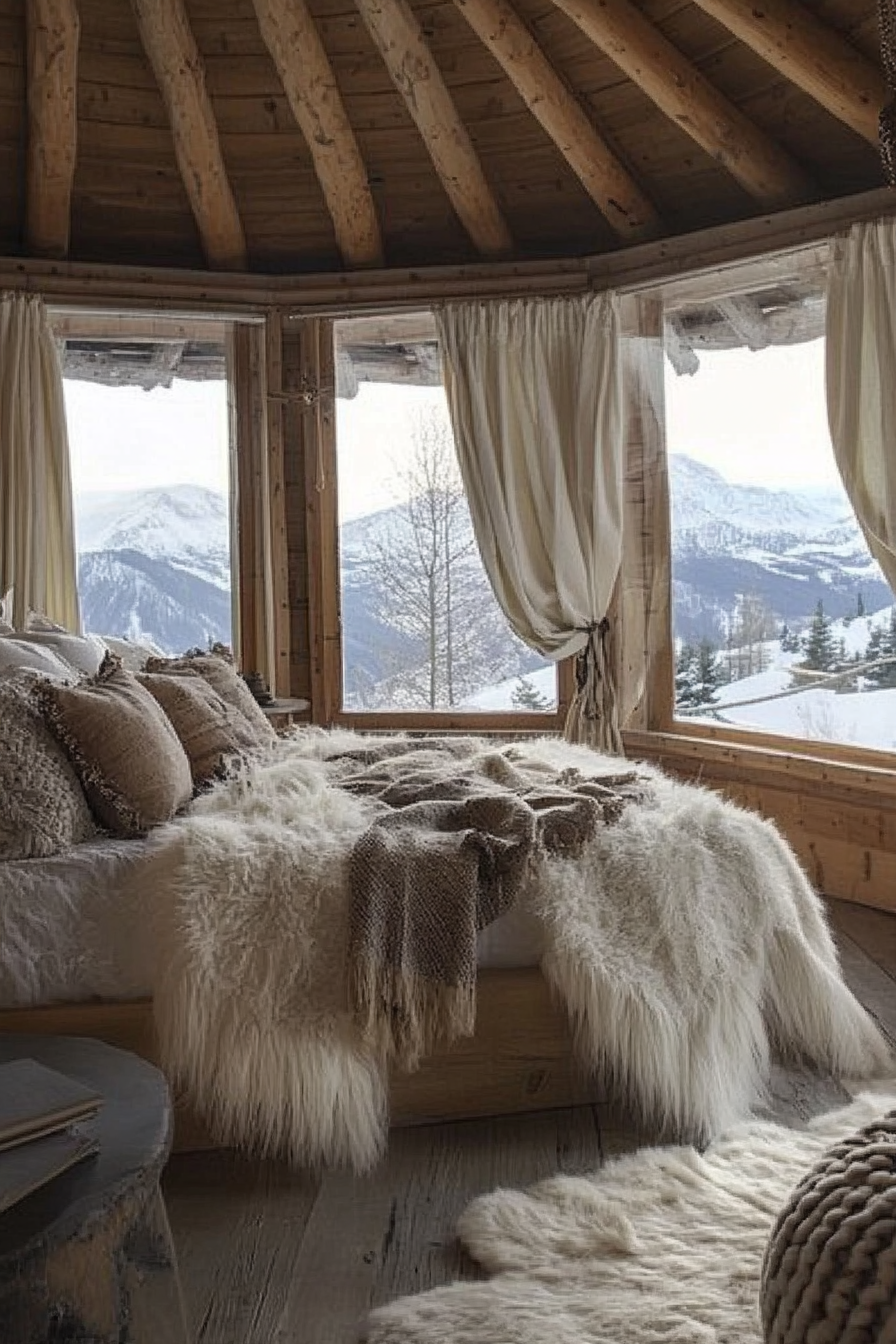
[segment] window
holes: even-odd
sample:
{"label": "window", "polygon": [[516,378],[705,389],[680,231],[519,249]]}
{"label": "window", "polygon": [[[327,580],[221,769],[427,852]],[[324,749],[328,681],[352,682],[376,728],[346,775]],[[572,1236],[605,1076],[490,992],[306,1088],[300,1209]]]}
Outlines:
{"label": "window", "polygon": [[168,655],[219,642],[232,647],[228,420],[223,333],[191,339],[84,338],[76,336],[77,317],[56,319],[65,332],[62,357],[73,487],[80,601],[84,628],[89,632],[151,645]]}
{"label": "window", "polygon": [[828,433],[824,381],[824,278],[794,275],[747,294],[729,294],[695,304],[667,307],[666,405],[672,523],[673,634],[675,655],[675,717],[682,723],[710,723],[799,739],[896,751],[896,609],[892,592],[870,554],[838,474]]}
{"label": "window", "polygon": [[455,454],[431,313],[345,320],[334,324],[337,359],[337,442],[343,660],[343,709],[358,712],[555,712],[557,701],[556,668],[513,636],[494,597],[478,553]]}

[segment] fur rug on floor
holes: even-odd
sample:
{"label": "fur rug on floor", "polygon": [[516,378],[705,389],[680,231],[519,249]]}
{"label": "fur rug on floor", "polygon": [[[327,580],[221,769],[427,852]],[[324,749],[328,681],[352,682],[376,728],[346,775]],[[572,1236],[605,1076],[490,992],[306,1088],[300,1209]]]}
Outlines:
{"label": "fur rug on floor", "polygon": [[458,1235],[473,1257],[493,1275],[487,1282],[464,1282],[398,1301],[371,1314],[365,1339],[375,1344],[762,1344],[759,1298],[762,1259],[773,1224],[791,1189],[830,1145],[896,1105],[896,1096],[864,1094],[846,1109],[818,1118],[803,1132],[759,1121],[740,1124],[715,1141],[703,1155],[691,1147],[648,1148],[611,1162],[593,1174],[552,1178],[527,1191],[499,1190],[473,1202],[459,1220]]}
{"label": "fur rug on floor", "polygon": [[[792,854],[773,826],[712,794],[637,766],[651,784],[644,802],[628,805],[612,826],[600,827],[575,859],[538,852],[517,897],[542,925],[547,949],[542,968],[574,1022],[581,1062],[609,1076],[633,1105],[682,1139],[705,1140],[744,1116],[763,1094],[773,1044],[838,1076],[870,1077],[892,1071],[888,1046],[842,982],[823,910]],[[347,990],[348,874],[352,848],[375,816],[375,803],[336,787],[328,760],[363,740],[346,732],[305,731],[281,742],[274,755],[199,799],[188,814],[156,834],[154,858],[142,869],[145,907],[154,913],[154,1004],[163,1065],[223,1141],[307,1163],[350,1164],[362,1172],[382,1151],[387,1130],[386,1064],[352,1018]],[[551,738],[502,746],[516,765],[577,770],[593,778],[618,772],[619,761]],[[494,757],[496,743],[482,741],[481,751]]]}

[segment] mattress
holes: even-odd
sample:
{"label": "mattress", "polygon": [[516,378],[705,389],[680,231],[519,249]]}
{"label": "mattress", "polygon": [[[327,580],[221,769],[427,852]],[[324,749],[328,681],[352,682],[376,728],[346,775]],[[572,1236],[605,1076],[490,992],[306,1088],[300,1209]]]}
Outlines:
{"label": "mattress", "polygon": [[[148,996],[151,992],[150,913],[135,893],[134,875],[149,853],[148,841],[104,838],[52,858],[0,862],[0,1010],[94,999],[126,1000]],[[478,962],[481,969],[537,966],[542,952],[541,928],[525,911],[513,909],[485,929],[479,936]]]}

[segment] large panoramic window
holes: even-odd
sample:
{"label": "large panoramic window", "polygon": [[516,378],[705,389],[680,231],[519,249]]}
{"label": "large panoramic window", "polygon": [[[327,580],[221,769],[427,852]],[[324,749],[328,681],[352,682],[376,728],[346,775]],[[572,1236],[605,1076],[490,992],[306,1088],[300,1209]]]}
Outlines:
{"label": "large panoramic window", "polygon": [[821,284],[792,282],[755,293],[679,309],[667,314],[666,408],[671,490],[675,718],[815,741],[896,751],[896,608],[894,596],[868,549],[838,475],[828,432],[824,380],[824,302]]}
{"label": "large panoramic window", "polygon": [[514,637],[494,597],[480,559],[456,459],[431,314],[337,321],[337,434],[343,660],[343,709],[358,712],[553,712],[557,703],[556,667]]}
{"label": "large panoramic window", "polygon": [[81,611],[85,631],[174,654],[219,643],[232,647],[228,423],[223,340],[124,340],[82,339],[66,337],[62,350],[65,400],[71,458]]}

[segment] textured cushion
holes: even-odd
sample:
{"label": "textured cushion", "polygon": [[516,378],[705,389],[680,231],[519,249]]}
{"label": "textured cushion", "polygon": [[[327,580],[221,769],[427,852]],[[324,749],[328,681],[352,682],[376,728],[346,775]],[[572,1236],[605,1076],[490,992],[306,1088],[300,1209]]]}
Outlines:
{"label": "textured cushion", "polygon": [[276,734],[244,681],[233,666],[223,658],[209,654],[165,660],[152,658],[147,661],[146,668],[147,672],[165,672],[171,674],[182,672],[196,672],[207,681],[222,699],[237,711],[242,721],[240,732],[242,739],[240,746],[247,750],[266,746],[276,740]]}
{"label": "textured cushion", "polygon": [[122,667],[129,671],[138,672],[142,670],[148,658],[162,656],[162,651],[156,646],[149,642],[139,642],[103,635],[103,642],[108,650],[118,657]]}
{"label": "textured cushion", "polygon": [[896,1111],[873,1121],[829,1149],[798,1184],[778,1216],[764,1255],[760,1295],[764,1337],[769,1344],[887,1344],[896,1337]]}
{"label": "textured cushion", "polygon": [[4,636],[7,641],[19,641],[51,651],[80,673],[89,676],[95,675],[98,671],[106,651],[103,641],[96,636],[82,636],[59,630],[29,629],[27,632]]}
{"label": "textured cushion", "polygon": [[137,675],[138,682],[153,695],[173,725],[189,760],[194,786],[200,789],[223,774],[226,759],[242,751],[243,721],[237,711],[223,700],[206,680],[197,674],[181,673],[173,675],[162,673],[142,673]]}
{"label": "textured cushion", "polygon": [[43,720],[30,694],[35,680],[25,675],[14,674],[0,678],[0,859],[20,859],[52,856],[95,835],[96,829],[81,785],[65,753]]}
{"label": "textured cushion", "polygon": [[0,634],[0,676],[9,673],[27,672],[54,680],[72,682],[78,680],[81,674],[52,649],[19,636]]}
{"label": "textured cushion", "polygon": [[95,816],[109,831],[124,836],[141,835],[154,825],[167,821],[192,795],[192,779],[189,761],[172,724],[151,694],[130,674],[108,659],[97,677],[73,687],[43,682],[37,692],[45,717],[65,747],[79,775]]}

